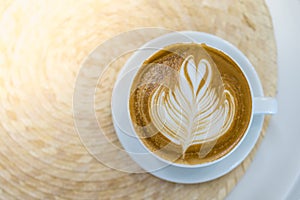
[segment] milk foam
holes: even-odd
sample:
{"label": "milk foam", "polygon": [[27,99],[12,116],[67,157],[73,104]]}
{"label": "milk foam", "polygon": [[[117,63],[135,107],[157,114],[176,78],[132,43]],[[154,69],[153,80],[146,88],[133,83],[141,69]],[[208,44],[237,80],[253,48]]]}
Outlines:
{"label": "milk foam", "polygon": [[183,153],[191,146],[195,144],[199,144],[215,140],[227,132],[234,118],[235,109],[234,98],[222,85],[213,83],[217,82],[222,83],[221,77],[214,65],[204,58],[196,63],[193,55],[188,55],[182,63],[178,76],[178,80],[174,88],[167,88],[163,85],[159,86],[151,97],[150,108],[150,116],[153,123],[158,130],[166,137],[174,143],[182,146]]}

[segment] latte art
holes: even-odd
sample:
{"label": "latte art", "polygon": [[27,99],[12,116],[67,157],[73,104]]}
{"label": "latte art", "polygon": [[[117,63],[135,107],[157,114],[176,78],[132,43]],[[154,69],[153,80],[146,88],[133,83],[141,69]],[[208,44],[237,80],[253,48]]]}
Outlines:
{"label": "latte art", "polygon": [[150,109],[150,117],[154,125],[163,135],[174,143],[182,146],[182,150],[183,156],[189,146],[214,140],[226,133],[230,126],[234,117],[235,106],[233,97],[230,92],[219,85],[212,85],[212,79],[220,79],[219,82],[223,82],[218,72],[213,73],[213,68],[207,59],[201,59],[199,63],[195,63],[194,55],[189,55],[184,60],[180,68],[177,84],[173,90],[162,85],[158,87],[151,98]]}
{"label": "latte art", "polygon": [[247,129],[251,117],[252,109],[252,101],[250,89],[246,79],[239,67],[229,56],[218,50],[203,44],[185,43],[168,46],[157,52],[144,61],[134,78],[131,88],[129,103],[130,115],[132,124],[137,135],[146,148],[161,158],[177,163],[193,165],[213,161],[225,155],[229,152],[239,143]]}

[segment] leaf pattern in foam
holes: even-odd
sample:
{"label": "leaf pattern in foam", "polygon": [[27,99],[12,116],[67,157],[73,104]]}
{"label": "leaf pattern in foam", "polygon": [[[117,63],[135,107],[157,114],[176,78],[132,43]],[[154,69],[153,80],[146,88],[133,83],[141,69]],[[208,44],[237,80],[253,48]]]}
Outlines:
{"label": "leaf pattern in foam", "polygon": [[186,57],[181,66],[179,73],[179,80],[174,89],[159,87],[152,96],[150,115],[154,125],[156,126],[161,133],[173,142],[182,146],[183,153],[187,150],[189,146],[196,144],[214,140],[226,132],[233,119],[234,102],[232,97],[228,91],[224,90],[223,85],[212,84],[213,80],[218,83],[222,83],[221,77],[218,71],[213,74],[213,70],[217,70],[205,59],[201,59],[199,63],[196,65],[194,57],[191,55]]}

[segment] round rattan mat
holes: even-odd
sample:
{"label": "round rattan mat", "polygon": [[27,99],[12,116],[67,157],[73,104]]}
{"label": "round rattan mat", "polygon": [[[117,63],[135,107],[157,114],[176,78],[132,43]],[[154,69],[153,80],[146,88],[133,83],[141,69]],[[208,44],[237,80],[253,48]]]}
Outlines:
{"label": "round rattan mat", "polygon": [[[228,174],[218,179],[202,184],[187,185],[170,183],[154,177],[147,173],[128,173],[109,168],[90,155],[80,139],[75,126],[72,105],[75,82],[82,63],[93,49],[114,35],[140,27],[163,27],[174,30],[193,30],[211,33],[230,41],[247,55],[260,76],[266,96],[274,96],[276,92],[277,75],[276,50],[271,20],[264,0],[241,1],[237,0],[219,1],[204,0],[198,1],[152,1],[148,0],[136,1],[48,1],[2,0],[0,7],[0,149],[0,199],[105,199],[114,198],[135,199],[147,198],[154,199],[223,199],[233,188],[246,171],[267,128],[269,118],[266,118],[260,138],[254,149],[242,164]],[[105,122],[103,126],[109,139],[118,146],[111,119],[110,101],[113,84],[122,65],[121,63],[102,75],[104,85],[98,90],[101,101],[96,101],[96,114],[99,121]],[[150,37],[135,38],[136,44],[144,43]],[[97,125],[87,123],[86,127],[92,129]],[[114,158],[114,151],[108,157]]]}

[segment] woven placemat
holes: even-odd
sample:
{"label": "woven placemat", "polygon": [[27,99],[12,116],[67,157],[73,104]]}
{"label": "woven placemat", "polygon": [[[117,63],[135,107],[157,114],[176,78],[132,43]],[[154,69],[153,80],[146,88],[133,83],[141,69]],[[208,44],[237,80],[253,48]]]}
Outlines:
{"label": "woven placemat", "polygon": [[[0,199],[101,199],[130,198],[139,199],[143,198],[158,199],[223,199],[234,187],[246,171],[251,162],[267,128],[269,117],[265,120],[262,133],[254,149],[242,164],[228,174],[216,180],[201,184],[187,185],[170,183],[154,177],[147,173],[127,173],[107,167],[90,154],[80,138],[75,127],[73,112],[73,97],[76,80],[84,60],[88,58],[90,52],[103,42],[120,33],[141,27],[162,27],[174,30],[192,30],[212,33],[231,42],[244,52],[256,69],[261,79],[266,96],[274,96],[276,92],[277,75],[276,50],[271,20],[264,1],[260,0],[242,1],[238,0],[218,1],[205,0],[195,1],[152,1],[148,0],[136,1],[48,1],[2,0],[0,6],[0,159]],[[115,146],[120,146],[112,125],[110,105],[112,88],[125,57],[103,73],[95,94],[96,100],[95,104],[97,120],[102,123],[107,137]],[[101,154],[101,142],[92,136],[91,142],[95,152]],[[134,45],[140,45],[155,35],[145,35],[134,39]],[[97,124],[89,123],[82,114],[83,119],[86,128],[96,130]],[[107,157],[118,156],[112,151]],[[115,46],[106,52],[114,51],[119,46]],[[99,64],[100,69],[105,68]]]}

